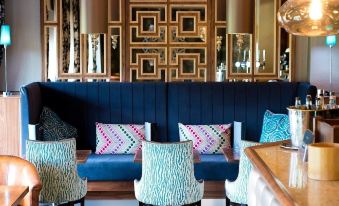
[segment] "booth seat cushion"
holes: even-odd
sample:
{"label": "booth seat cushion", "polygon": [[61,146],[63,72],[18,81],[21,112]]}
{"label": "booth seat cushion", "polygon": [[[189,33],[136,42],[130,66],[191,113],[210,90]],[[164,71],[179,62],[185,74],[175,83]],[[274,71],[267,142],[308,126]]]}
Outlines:
{"label": "booth seat cushion", "polygon": [[227,179],[235,180],[237,176],[238,172],[238,163],[236,162],[230,163],[226,162],[224,155],[220,154],[202,154],[204,155],[200,155],[201,162],[196,164],[194,164],[195,176],[198,180],[202,179],[206,181],[212,180],[213,181],[223,181]]}
{"label": "booth seat cushion", "polygon": [[87,159],[86,163],[82,164],[78,164],[78,173],[82,178],[86,177],[90,181],[132,181],[135,179],[141,179],[141,164],[135,163],[133,161],[134,159],[134,155],[101,155],[91,154]]}

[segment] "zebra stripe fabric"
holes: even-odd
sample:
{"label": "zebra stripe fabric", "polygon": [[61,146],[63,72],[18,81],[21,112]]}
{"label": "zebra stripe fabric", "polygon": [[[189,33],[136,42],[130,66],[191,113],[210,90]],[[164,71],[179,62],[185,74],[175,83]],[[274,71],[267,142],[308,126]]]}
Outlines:
{"label": "zebra stripe fabric", "polygon": [[76,143],[75,139],[68,139],[66,140],[49,142],[31,141],[26,141],[26,159],[36,166],[43,185],[39,198],[40,202],[47,203],[53,203],[58,204],[78,200],[85,196],[87,192],[87,181],[80,178],[77,173],[76,156]]}
{"label": "zebra stripe fabric", "polygon": [[193,148],[192,141],[171,144],[157,143],[143,141],[142,145],[143,149],[142,164],[142,177],[140,181],[136,180],[134,181],[135,195],[137,200],[146,204],[159,205],[180,205],[191,204],[199,201],[202,199],[204,191],[204,182],[200,183],[195,179],[193,163]]}
{"label": "zebra stripe fabric", "polygon": [[240,204],[247,204],[247,191],[249,176],[252,169],[252,166],[250,161],[244,152],[245,148],[253,146],[259,145],[260,143],[241,140],[241,150],[240,154],[239,171],[237,179],[233,182],[226,180],[225,185],[226,195],[231,201],[232,202]]}

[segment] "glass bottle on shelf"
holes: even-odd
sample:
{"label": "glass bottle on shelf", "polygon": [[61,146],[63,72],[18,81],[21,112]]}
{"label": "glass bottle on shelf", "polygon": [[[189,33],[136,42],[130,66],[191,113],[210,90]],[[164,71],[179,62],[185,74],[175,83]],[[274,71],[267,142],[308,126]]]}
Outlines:
{"label": "glass bottle on shelf", "polygon": [[319,107],[320,109],[324,109],[325,104],[324,97],[324,90],[320,89],[318,89],[317,92],[317,98],[319,98]]}
{"label": "glass bottle on shelf", "polygon": [[296,97],[295,100],[295,108],[299,109],[301,106],[301,102],[300,97]]}
{"label": "glass bottle on shelf", "polygon": [[306,108],[308,109],[312,109],[312,100],[311,95],[307,95],[306,98]]}
{"label": "glass bottle on shelf", "polygon": [[224,63],[221,63],[219,67],[215,68],[217,69],[216,76],[216,82],[221,82],[225,81],[226,76],[226,72],[225,65]]}
{"label": "glass bottle on shelf", "polygon": [[331,91],[333,92],[330,92],[329,104],[330,108],[336,108],[336,99],[335,92]]}
{"label": "glass bottle on shelf", "polygon": [[321,105],[321,101],[319,97],[317,97],[316,100],[315,104],[316,108],[317,109],[321,109],[322,108]]}

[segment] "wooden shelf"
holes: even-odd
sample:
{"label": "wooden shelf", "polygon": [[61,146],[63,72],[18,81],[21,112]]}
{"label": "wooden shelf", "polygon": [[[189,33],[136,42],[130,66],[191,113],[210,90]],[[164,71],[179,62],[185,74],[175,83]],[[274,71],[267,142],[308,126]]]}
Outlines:
{"label": "wooden shelf", "polygon": [[1,141],[0,148],[0,155],[9,155],[20,156],[21,150],[20,151],[21,145],[20,130],[20,95],[13,95],[15,96],[6,97],[0,96],[0,143]]}

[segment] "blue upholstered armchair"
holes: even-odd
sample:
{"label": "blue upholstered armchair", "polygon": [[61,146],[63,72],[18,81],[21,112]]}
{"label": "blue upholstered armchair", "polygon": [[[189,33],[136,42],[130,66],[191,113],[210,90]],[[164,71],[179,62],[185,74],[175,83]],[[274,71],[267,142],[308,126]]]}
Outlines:
{"label": "blue upholstered armchair", "polygon": [[159,205],[184,205],[200,202],[203,196],[204,190],[204,182],[199,183],[195,178],[194,174],[193,159],[193,148],[192,141],[177,143],[156,143],[143,141],[142,146],[142,176],[140,181],[136,180],[134,181],[135,195],[138,201],[146,204]]}
{"label": "blue upholstered armchair", "polygon": [[225,184],[226,198],[226,206],[230,206],[230,202],[241,204],[247,204],[247,190],[249,177],[252,167],[250,160],[248,158],[244,152],[245,148],[253,146],[258,145],[261,143],[246,141],[242,140],[241,143],[240,154],[239,171],[237,179],[233,182],[226,180]]}
{"label": "blue upholstered armchair", "polygon": [[45,203],[52,203],[57,204],[69,202],[72,203],[80,201],[81,205],[84,205],[84,198],[87,192],[87,181],[80,178],[77,173],[76,156],[76,143],[75,139],[68,139],[66,140],[49,142],[47,141],[43,142],[37,141],[27,141],[26,146],[26,156],[27,160],[34,164],[38,171],[43,186],[40,195],[40,202]]}

